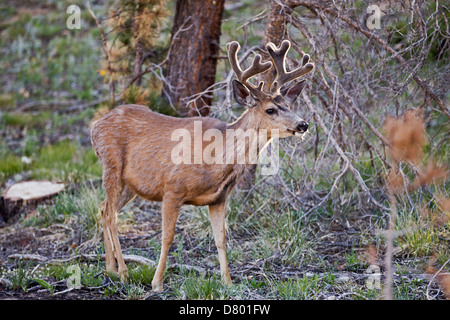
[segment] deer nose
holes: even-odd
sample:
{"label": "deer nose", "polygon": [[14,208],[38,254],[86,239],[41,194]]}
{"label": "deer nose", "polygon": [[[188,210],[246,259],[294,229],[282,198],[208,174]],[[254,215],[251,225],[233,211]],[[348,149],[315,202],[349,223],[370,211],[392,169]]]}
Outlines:
{"label": "deer nose", "polygon": [[308,130],[309,124],[307,122],[303,121],[301,121],[297,126],[297,130],[304,132],[306,132]]}

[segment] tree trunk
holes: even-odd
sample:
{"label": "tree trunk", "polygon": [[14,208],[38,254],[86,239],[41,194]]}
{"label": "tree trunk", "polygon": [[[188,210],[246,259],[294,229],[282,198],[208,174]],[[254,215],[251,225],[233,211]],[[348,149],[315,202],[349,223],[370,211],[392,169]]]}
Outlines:
{"label": "tree trunk", "polygon": [[64,190],[65,186],[64,184],[47,181],[25,181],[14,184],[1,192],[0,203],[0,223],[2,219],[6,222],[21,213],[25,208],[36,205],[39,203],[56,195],[60,192]]}
{"label": "tree trunk", "polygon": [[[135,38],[135,55],[134,66],[133,77],[137,76],[141,71],[143,54],[144,48],[141,40],[140,39],[136,39],[139,32],[138,27],[139,29],[139,25],[137,22],[139,18],[142,14],[144,9],[144,5],[140,5],[135,13],[135,16],[133,17],[132,32],[132,33]],[[140,86],[141,85],[142,77],[140,77],[136,80],[135,84]]]}
{"label": "tree trunk", "polygon": [[177,0],[169,58],[165,72],[166,80],[163,87],[163,96],[167,96],[178,109],[181,116],[206,116],[209,112],[209,106],[212,101],[212,94],[205,94],[197,99],[192,103],[188,103],[191,96],[204,91],[215,83],[216,66],[219,49],[219,42],[221,31],[221,23],[224,6],[224,0],[195,1],[191,0]]}

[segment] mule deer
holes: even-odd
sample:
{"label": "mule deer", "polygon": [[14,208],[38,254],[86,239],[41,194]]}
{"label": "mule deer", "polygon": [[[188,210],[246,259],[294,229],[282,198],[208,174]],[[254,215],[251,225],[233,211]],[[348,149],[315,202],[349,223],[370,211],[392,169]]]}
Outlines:
{"label": "mule deer", "polygon": [[[137,195],[147,200],[162,201],[162,246],[159,260],[152,284],[153,290],[161,292],[163,285],[163,276],[167,255],[174,237],[175,227],[180,207],[184,204],[200,206],[208,205],[211,223],[218,252],[222,281],[226,284],[232,284],[229,272],[226,255],[225,228],[226,201],[229,194],[248,164],[248,159],[243,163],[182,163],[176,164],[172,161],[171,154],[177,142],[172,139],[173,130],[181,129],[194,134],[196,123],[201,123],[202,134],[211,129],[222,134],[224,141],[231,130],[264,130],[264,143],[257,142],[256,149],[259,153],[273,136],[274,130],[278,130],[279,137],[302,135],[308,130],[308,124],[288,108],[295,100],[305,85],[304,80],[288,88],[282,86],[314,70],[314,64],[309,61],[309,55],[304,55],[301,65],[292,71],[286,72],[285,59],[291,42],[284,40],[279,48],[270,43],[266,46],[272,61],[261,62],[261,55],[256,55],[251,66],[245,70],[241,69],[237,56],[240,46],[236,41],[227,44],[229,61],[238,80],[232,80],[235,101],[248,108],[235,123],[228,124],[216,119],[203,117],[175,118],[153,112],[146,107],[134,105],[123,105],[112,110],[93,124],[91,130],[92,143],[103,169],[103,185],[107,196],[100,206],[104,238],[106,271],[118,273],[122,280],[126,280],[128,273],[122,254],[116,223],[116,213]],[[249,82],[250,78],[269,70],[274,65],[277,77],[266,91],[262,81],[257,86]],[[240,138],[233,150],[241,148],[248,154],[254,141],[245,144]],[[226,148],[222,153],[214,156],[226,158],[230,150]],[[202,141],[199,152],[205,150],[209,143]],[[195,157],[196,150],[192,150],[188,158]]]}

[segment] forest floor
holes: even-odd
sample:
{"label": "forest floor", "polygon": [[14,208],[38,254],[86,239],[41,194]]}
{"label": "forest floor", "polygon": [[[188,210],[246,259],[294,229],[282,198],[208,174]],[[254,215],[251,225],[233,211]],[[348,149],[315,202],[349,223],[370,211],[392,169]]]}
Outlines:
{"label": "forest floor", "polygon": [[[349,203],[346,211],[336,211],[331,207],[319,209],[304,217],[302,212],[279,206],[275,195],[267,199],[263,184],[250,195],[240,190],[234,191],[228,205],[227,232],[227,250],[233,286],[224,286],[220,281],[218,259],[206,208],[187,206],[182,208],[177,226],[175,240],[169,253],[163,293],[152,293],[151,282],[159,255],[161,230],[160,204],[137,199],[124,208],[118,218],[121,247],[128,260],[129,282],[123,283],[114,275],[105,272],[104,251],[98,207],[104,197],[101,181],[101,169],[90,144],[89,124],[103,100],[108,99],[108,90],[103,83],[99,63],[101,58],[100,35],[91,20],[88,27],[74,33],[65,29],[60,20],[66,16],[64,2],[50,2],[47,6],[0,7],[0,68],[6,71],[1,74],[0,109],[0,190],[24,180],[49,180],[65,182],[66,190],[53,198],[26,208],[10,221],[0,221],[0,299],[313,299],[379,299],[382,291],[385,269],[383,263],[384,243],[380,231],[386,226],[387,216],[373,211],[358,203]],[[418,231],[411,236],[398,239],[394,260],[394,295],[396,299],[446,299],[442,289],[428,268],[437,260],[441,265],[448,260],[448,225],[438,229]]]}

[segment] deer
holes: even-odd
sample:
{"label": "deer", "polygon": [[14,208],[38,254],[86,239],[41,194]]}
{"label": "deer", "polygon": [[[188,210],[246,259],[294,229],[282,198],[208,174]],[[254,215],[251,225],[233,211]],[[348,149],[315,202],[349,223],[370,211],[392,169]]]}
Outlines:
{"label": "deer", "polygon": [[[236,40],[227,44],[228,60],[237,79],[232,80],[233,95],[236,102],[246,109],[237,120],[231,123],[226,123],[211,117],[199,117],[177,118],[153,112],[148,106],[130,105],[122,105],[111,110],[91,125],[91,142],[102,168],[102,182],[106,197],[100,206],[104,243],[106,268],[107,272],[118,274],[122,281],[126,281],[128,277],[127,267],[124,261],[115,217],[123,207],[137,196],[145,200],[162,202],[161,208],[162,226],[160,255],[152,283],[152,290],[160,293],[163,289],[163,277],[168,253],[174,238],[176,222],[182,205],[208,206],[214,241],[217,249],[222,284],[232,285],[226,253],[226,236],[225,223],[227,198],[249,164],[247,160],[242,163],[173,163],[171,156],[172,150],[178,142],[173,140],[171,133],[178,128],[194,134],[195,123],[200,123],[202,132],[213,129],[222,134],[224,141],[231,130],[244,130],[251,129],[265,133],[264,145],[257,141],[256,149],[259,154],[272,139],[275,131],[280,138],[295,136],[302,137],[307,132],[309,124],[290,109],[306,84],[304,79],[293,85],[285,85],[300,78],[313,70],[314,66],[308,54],[304,54],[300,65],[291,71],[286,71],[286,55],[291,45],[289,40],[283,40],[279,47],[269,42],[265,47],[270,56],[270,61],[262,62],[261,55],[257,54],[248,68],[243,71],[238,60],[239,44]],[[276,72],[275,80],[266,87],[262,80],[257,86],[249,80],[271,69]],[[250,149],[250,142],[244,144],[240,139],[234,148],[242,148],[247,154]],[[208,141],[203,141],[198,151],[203,151],[208,145]],[[226,149],[222,153],[215,156],[224,157],[230,150]],[[189,156],[195,157],[194,149]]]}

